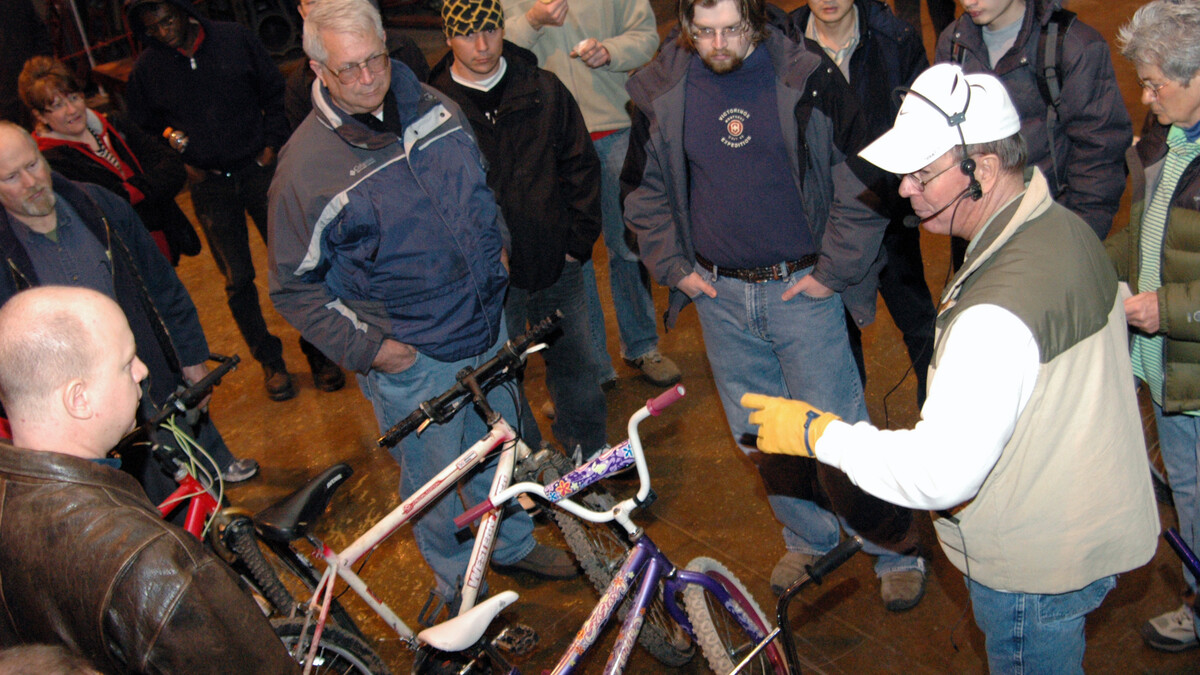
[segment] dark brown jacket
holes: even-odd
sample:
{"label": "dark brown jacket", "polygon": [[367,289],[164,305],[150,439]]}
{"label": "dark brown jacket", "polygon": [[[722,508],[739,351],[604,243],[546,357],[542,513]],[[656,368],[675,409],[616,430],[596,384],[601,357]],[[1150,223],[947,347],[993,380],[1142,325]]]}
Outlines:
{"label": "dark brown jacket", "polygon": [[163,521],[133,478],[108,466],[62,454],[22,450],[0,442],[0,648],[25,643],[59,643],[85,656],[105,673],[292,673],[298,670],[256,605],[239,587],[229,568],[185,532]]}

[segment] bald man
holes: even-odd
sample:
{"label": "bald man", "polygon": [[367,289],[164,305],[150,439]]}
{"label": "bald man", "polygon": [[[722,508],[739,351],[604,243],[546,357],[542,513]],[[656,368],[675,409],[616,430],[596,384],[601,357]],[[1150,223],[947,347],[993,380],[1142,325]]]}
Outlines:
{"label": "bald man", "polygon": [[0,443],[0,595],[0,647],[37,643],[60,644],[86,657],[106,673],[291,673],[297,669],[256,604],[239,589],[232,571],[185,532],[163,521],[138,484],[105,455],[133,427],[147,367],[138,359],[134,337],[120,307],[103,294],[84,288],[47,286],[18,293],[0,309],[0,399],[10,416],[14,445]]}
{"label": "bald man", "polygon": [[[135,335],[139,356],[149,369],[149,402],[161,406],[179,385],[200,380],[206,373],[209,348],[194,305],[181,280],[159,252],[129,203],[98,186],[72,182],[52,172],[28,132],[8,122],[0,121],[0,270],[0,304],[21,289],[44,285],[84,286],[104,294],[119,303]],[[250,458],[235,461],[215,425],[204,415],[190,432],[213,457],[227,482],[245,481],[256,473],[259,465]],[[159,503],[177,487],[174,479],[153,461],[126,455],[126,470],[138,477],[151,499]],[[173,436],[160,434],[159,442],[174,444]]]}

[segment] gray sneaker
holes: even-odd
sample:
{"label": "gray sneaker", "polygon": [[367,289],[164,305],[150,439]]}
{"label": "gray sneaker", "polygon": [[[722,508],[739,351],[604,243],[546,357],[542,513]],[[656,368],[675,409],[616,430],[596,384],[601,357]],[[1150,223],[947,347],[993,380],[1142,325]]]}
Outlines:
{"label": "gray sneaker", "polygon": [[651,383],[659,387],[666,387],[681,381],[681,371],[674,362],[660,353],[656,348],[649,352],[629,362],[640,370],[645,378]]}
{"label": "gray sneaker", "polygon": [[1142,636],[1147,645],[1162,651],[1173,652],[1181,652],[1195,648],[1200,645],[1200,641],[1197,636],[1193,611],[1184,603],[1176,610],[1168,612],[1145,622],[1140,630]]}
{"label": "gray sneaker", "polygon": [[256,460],[249,458],[245,458],[236,460],[226,467],[222,474],[222,478],[225,483],[239,483],[248,480],[257,474],[259,470],[259,465]]}
{"label": "gray sneaker", "polygon": [[820,556],[793,551],[788,551],[777,563],[772,572],[770,580],[771,591],[777,596],[781,595],[807,571],[807,567],[817,561]]}

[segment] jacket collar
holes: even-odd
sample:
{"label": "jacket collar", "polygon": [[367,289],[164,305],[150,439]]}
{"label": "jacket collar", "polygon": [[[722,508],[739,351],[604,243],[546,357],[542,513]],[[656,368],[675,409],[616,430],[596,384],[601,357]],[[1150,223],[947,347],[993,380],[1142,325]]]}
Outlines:
{"label": "jacket collar", "polygon": [[[507,71],[505,75],[505,86],[501,106],[505,111],[533,103],[538,90],[536,56],[530,51],[504,40],[503,45],[503,55],[507,63]],[[450,69],[453,62],[453,52],[449,52],[432,68],[429,80],[430,84],[445,91],[443,85],[453,81]],[[469,116],[478,120],[478,113],[459,103]]]}
{"label": "jacket collar", "polygon": [[0,441],[0,472],[14,476],[57,482],[90,484],[124,491],[143,501],[146,501],[145,493],[133,477],[122,471],[87,459],[59,453],[36,451],[18,448],[7,442]]}
{"label": "jacket collar", "polygon": [[964,282],[1031,220],[1042,215],[1054,204],[1046,178],[1036,166],[1027,175],[1025,192],[995,213],[980,232],[972,250],[963,266],[942,294],[942,304],[957,296]]}
{"label": "jacket collar", "polygon": [[[367,150],[378,150],[399,140],[395,134],[388,132],[376,132],[356,120],[332,101],[328,91],[319,78],[314,78],[312,86],[312,98],[317,119],[340,136],[347,144]],[[406,67],[398,67],[400,63],[392,58],[390,88],[386,95],[393,97],[398,106],[402,124],[406,127],[438,104],[435,98],[423,91],[419,79]]]}
{"label": "jacket collar", "polygon": [[[1026,9],[1022,22],[1022,27],[1009,53],[1022,52],[1030,39],[1036,39],[1036,33],[1049,22],[1054,11],[1061,8],[1062,0],[1027,0]],[[956,43],[980,56],[986,54],[986,48],[982,36],[982,27],[973,23],[968,15],[963,14],[949,27],[952,32],[952,45]]]}

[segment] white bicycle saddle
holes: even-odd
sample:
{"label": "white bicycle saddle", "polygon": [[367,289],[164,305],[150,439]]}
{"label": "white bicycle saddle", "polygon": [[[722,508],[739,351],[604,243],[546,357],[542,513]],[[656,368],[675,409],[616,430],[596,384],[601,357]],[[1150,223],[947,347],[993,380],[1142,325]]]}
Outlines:
{"label": "white bicycle saddle", "polygon": [[507,590],[477,605],[463,614],[420,632],[417,637],[423,643],[445,652],[458,652],[476,643],[495,617],[505,608],[517,600],[519,596],[515,591]]}

